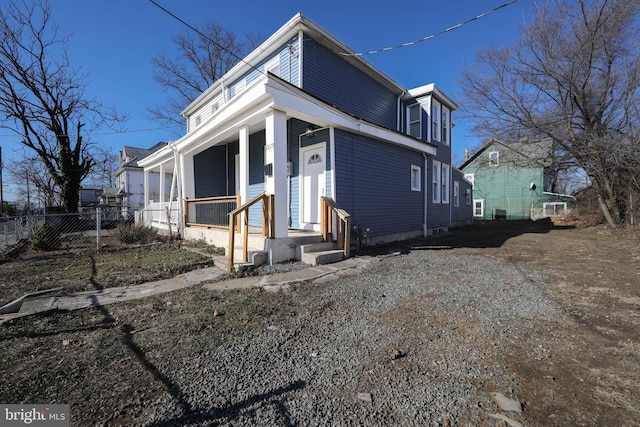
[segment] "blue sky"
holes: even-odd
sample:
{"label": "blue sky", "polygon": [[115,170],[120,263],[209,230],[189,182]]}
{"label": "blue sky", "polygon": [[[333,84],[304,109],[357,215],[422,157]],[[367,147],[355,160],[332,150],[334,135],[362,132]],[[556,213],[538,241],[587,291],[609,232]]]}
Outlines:
{"label": "blue sky", "polygon": [[[59,27],[60,34],[70,34],[69,53],[71,63],[89,73],[87,94],[130,115],[126,133],[118,134],[105,130],[92,135],[91,140],[119,151],[123,145],[147,147],[161,141],[176,139],[175,130],[158,128],[160,124],[146,118],[147,108],[162,102],[167,96],[153,78],[152,57],[162,52],[172,57],[176,50],[170,36],[190,30],[147,0],[50,0],[53,16]],[[246,0],[242,2],[226,2],[210,0],[155,0],[160,4],[193,26],[200,26],[210,20],[240,35],[251,30],[266,38],[297,13],[301,12],[357,52],[374,50],[420,39],[505,4],[510,0],[406,0],[386,1],[378,0],[356,1]],[[471,62],[476,51],[484,47],[509,43],[518,33],[518,25],[527,20],[534,0],[519,0],[492,14],[434,38],[411,46],[366,56],[366,60],[400,84],[408,88],[434,83],[457,102],[460,98],[456,81],[465,62]],[[469,133],[467,124],[454,114],[455,129],[453,135],[454,165],[460,165],[466,147],[472,149],[480,142]],[[6,133],[1,132],[4,160],[18,147]],[[5,182],[5,193],[10,190]]]}

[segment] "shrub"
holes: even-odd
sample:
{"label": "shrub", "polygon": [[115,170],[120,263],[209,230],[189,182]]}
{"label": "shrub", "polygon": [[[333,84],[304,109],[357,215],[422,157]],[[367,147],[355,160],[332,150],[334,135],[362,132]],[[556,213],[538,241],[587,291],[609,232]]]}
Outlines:
{"label": "shrub", "polygon": [[118,240],[124,243],[132,244],[139,243],[149,243],[155,240],[158,231],[152,227],[144,225],[143,223],[133,224],[125,223],[127,224],[121,224],[117,226],[115,235]]}
{"label": "shrub", "polygon": [[51,251],[59,249],[61,245],[60,232],[54,227],[50,223],[45,223],[35,232],[32,241],[32,247],[35,249],[47,251]]}

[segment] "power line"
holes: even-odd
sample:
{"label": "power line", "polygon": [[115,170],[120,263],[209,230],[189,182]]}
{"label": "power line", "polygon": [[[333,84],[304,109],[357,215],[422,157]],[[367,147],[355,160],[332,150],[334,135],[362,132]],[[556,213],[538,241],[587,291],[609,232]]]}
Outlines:
{"label": "power line", "polygon": [[340,54],[344,56],[361,56],[394,50],[400,48],[411,46],[428,40],[461,27],[472,22],[480,19],[484,17],[516,2],[518,0],[512,0],[491,10],[481,14],[455,25],[422,38],[414,41],[400,44],[380,49],[378,49],[360,53],[349,53],[341,52]]}

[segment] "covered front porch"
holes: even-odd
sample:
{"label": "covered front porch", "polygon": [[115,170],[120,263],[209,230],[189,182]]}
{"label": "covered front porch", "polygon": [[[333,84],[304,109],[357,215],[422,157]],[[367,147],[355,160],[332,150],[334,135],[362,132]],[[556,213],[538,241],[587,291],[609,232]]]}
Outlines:
{"label": "covered front porch", "polygon": [[[237,249],[247,245],[249,252],[266,252],[269,264],[301,257],[301,247],[310,242],[338,237],[337,219],[328,220],[331,228],[329,234],[321,230],[322,215],[321,200],[334,194],[333,128],[328,118],[300,112],[309,110],[309,106],[300,105],[311,101],[290,96],[292,88],[280,81],[267,77],[255,81],[215,114],[179,140],[171,143],[164,149],[141,161],[146,176],[152,172],[160,172],[162,183],[165,174],[173,174],[174,178],[171,189],[177,201],[175,205],[165,202],[149,204],[145,211],[157,210],[157,215],[148,215],[152,225],[162,229],[172,228],[179,231],[183,238],[203,240],[210,244],[225,248],[236,260],[245,258],[246,249]],[[233,233],[229,232],[231,214],[261,194],[269,196],[269,215],[265,218],[263,214],[265,207],[262,199],[238,213]],[[269,233],[257,232],[263,228],[265,221],[269,223]]]}

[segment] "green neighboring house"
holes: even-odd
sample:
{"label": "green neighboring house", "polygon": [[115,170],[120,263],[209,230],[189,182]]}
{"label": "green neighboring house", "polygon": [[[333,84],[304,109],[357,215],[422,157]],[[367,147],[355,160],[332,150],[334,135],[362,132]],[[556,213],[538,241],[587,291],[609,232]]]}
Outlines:
{"label": "green neighboring house", "polygon": [[476,153],[465,161],[463,165],[459,168],[473,185],[473,219],[508,219],[513,220],[536,219],[563,214],[572,207],[573,197],[554,193],[553,142],[548,140],[534,142],[504,143],[492,138]]}

